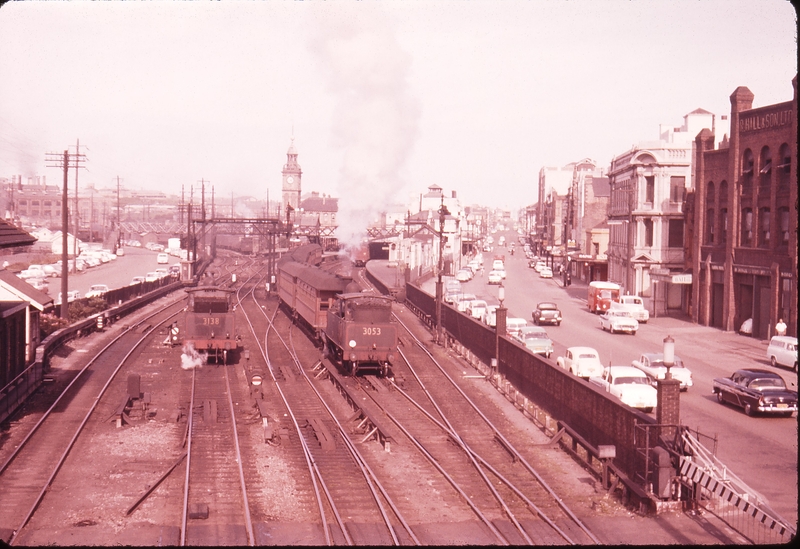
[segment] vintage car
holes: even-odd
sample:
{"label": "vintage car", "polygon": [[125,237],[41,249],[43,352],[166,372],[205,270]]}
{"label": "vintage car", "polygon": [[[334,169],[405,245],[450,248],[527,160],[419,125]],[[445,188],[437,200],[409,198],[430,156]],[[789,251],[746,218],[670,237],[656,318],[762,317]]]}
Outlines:
{"label": "vintage car", "polygon": [[479,320],[482,319],[486,311],[487,304],[485,300],[476,299],[469,302],[466,307],[466,311],[471,317]]}
{"label": "vintage car", "polygon": [[561,368],[569,371],[574,375],[585,378],[589,378],[595,376],[601,376],[604,369],[600,360],[598,352],[594,348],[588,347],[571,347],[566,349],[565,356],[557,358],[557,365]]}
{"label": "vintage car", "polygon": [[491,270],[488,275],[488,284],[496,284],[498,285],[502,283],[503,277],[501,272],[497,270]]}
{"label": "vintage car", "polygon": [[553,276],[553,270],[548,267],[544,267],[539,270],[539,274],[540,278],[552,278]]}
{"label": "vintage car", "polygon": [[549,358],[553,351],[553,343],[546,332],[545,329],[537,326],[523,326],[513,337],[526,346],[529,350],[535,354],[542,354]]}
{"label": "vintage car", "polygon": [[534,324],[538,325],[545,324],[554,324],[558,327],[562,320],[562,314],[555,302],[540,302],[532,313],[532,317]]}
{"label": "vintage car", "polygon": [[109,286],[102,284],[94,284],[96,285],[91,285],[90,290],[86,292],[85,297],[87,298],[96,297],[100,297],[104,295],[109,291]]}
{"label": "vintage car", "polygon": [[473,278],[473,272],[469,269],[460,269],[455,276],[456,280],[463,282],[467,282]]}
{"label": "vintage car", "polygon": [[[641,370],[651,378],[653,384],[655,385],[658,379],[664,379],[668,368],[664,364],[663,353],[642,353],[639,359],[632,361],[632,366]],[[680,388],[683,392],[693,385],[693,380],[691,371],[686,367],[680,357],[674,355],[674,363],[670,368],[671,377],[680,381]]]}
{"label": "vintage car", "polygon": [[728,378],[717,378],[713,380],[712,390],[721,404],[730,403],[743,408],[748,417],[758,412],[779,414],[785,417],[791,417],[793,413],[797,411],[797,401],[798,393],[788,389],[782,377],[770,371],[761,369],[741,369],[736,371]]}
{"label": "vintage car", "polygon": [[602,330],[607,331],[613,334],[619,332],[629,333],[635,335],[639,327],[638,321],[632,317],[631,313],[627,311],[610,309],[600,316],[600,326]]}
{"label": "vintage car", "polygon": [[625,404],[634,408],[640,409],[647,413],[651,412],[657,405],[657,390],[651,385],[647,376],[641,370],[628,366],[609,366],[604,369],[602,376],[598,377],[591,377],[589,381],[601,387],[607,392],[618,398]]}
{"label": "vintage car", "polygon": [[639,323],[646,323],[649,319],[649,311],[645,308],[644,303],[641,297],[633,295],[621,295],[618,302],[612,302],[610,305],[610,309],[624,310],[629,312]]}
{"label": "vintage car", "polygon": [[797,352],[798,338],[790,336],[773,336],[768,346],[766,355],[768,359],[773,367],[779,365],[791,368],[797,372]]}
{"label": "vintage car", "polygon": [[499,305],[487,305],[484,313],[482,319],[483,323],[489,326],[494,327],[496,326],[496,311],[499,307]]}

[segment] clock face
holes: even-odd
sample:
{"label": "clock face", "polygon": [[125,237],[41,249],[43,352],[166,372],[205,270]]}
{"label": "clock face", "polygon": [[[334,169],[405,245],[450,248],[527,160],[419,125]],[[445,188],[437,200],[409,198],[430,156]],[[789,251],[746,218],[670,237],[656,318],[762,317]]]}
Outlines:
{"label": "clock face", "polygon": [[287,183],[291,184],[292,183],[294,182],[294,178],[292,176],[288,176],[287,179]]}

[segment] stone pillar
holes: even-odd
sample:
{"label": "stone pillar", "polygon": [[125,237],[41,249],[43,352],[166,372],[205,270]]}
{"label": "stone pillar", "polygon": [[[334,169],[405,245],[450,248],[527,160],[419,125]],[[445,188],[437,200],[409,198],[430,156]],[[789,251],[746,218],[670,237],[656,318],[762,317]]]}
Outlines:
{"label": "stone pillar", "polygon": [[675,379],[661,379],[657,380],[657,402],[656,419],[659,426],[659,438],[663,439],[671,443],[675,438],[677,427],[680,423],[680,381]]}
{"label": "stone pillar", "polygon": [[501,306],[496,309],[495,324],[496,322],[496,351],[495,355],[497,364],[498,372],[500,367],[499,346],[500,337],[506,335],[506,328],[507,310],[505,307]]}

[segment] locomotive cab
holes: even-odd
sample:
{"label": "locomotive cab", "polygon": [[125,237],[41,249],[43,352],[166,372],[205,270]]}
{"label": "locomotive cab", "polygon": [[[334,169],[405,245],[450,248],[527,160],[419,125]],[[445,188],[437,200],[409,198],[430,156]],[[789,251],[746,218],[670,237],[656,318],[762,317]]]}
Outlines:
{"label": "locomotive cab", "polygon": [[397,342],[397,328],[392,319],[392,297],[355,293],[339,294],[328,311],[325,338],[326,350],[331,357],[340,364],[343,370],[350,375],[366,372],[376,373],[386,376],[394,358]]}

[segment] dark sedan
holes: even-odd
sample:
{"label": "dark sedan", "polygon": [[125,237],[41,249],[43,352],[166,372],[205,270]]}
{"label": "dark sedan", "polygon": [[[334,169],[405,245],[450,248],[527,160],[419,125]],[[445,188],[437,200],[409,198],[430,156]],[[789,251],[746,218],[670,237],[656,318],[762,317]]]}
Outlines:
{"label": "dark sedan", "polygon": [[539,302],[532,314],[533,323],[537,325],[546,324],[552,324],[559,326],[562,320],[562,315],[556,304],[552,302]]}
{"label": "dark sedan", "polygon": [[788,389],[782,377],[771,371],[759,369],[743,369],[735,371],[729,378],[714,378],[712,392],[716,394],[719,403],[730,403],[743,408],[747,415],[752,415],[757,412],[773,413],[788,417],[797,411],[797,401],[798,393]]}

